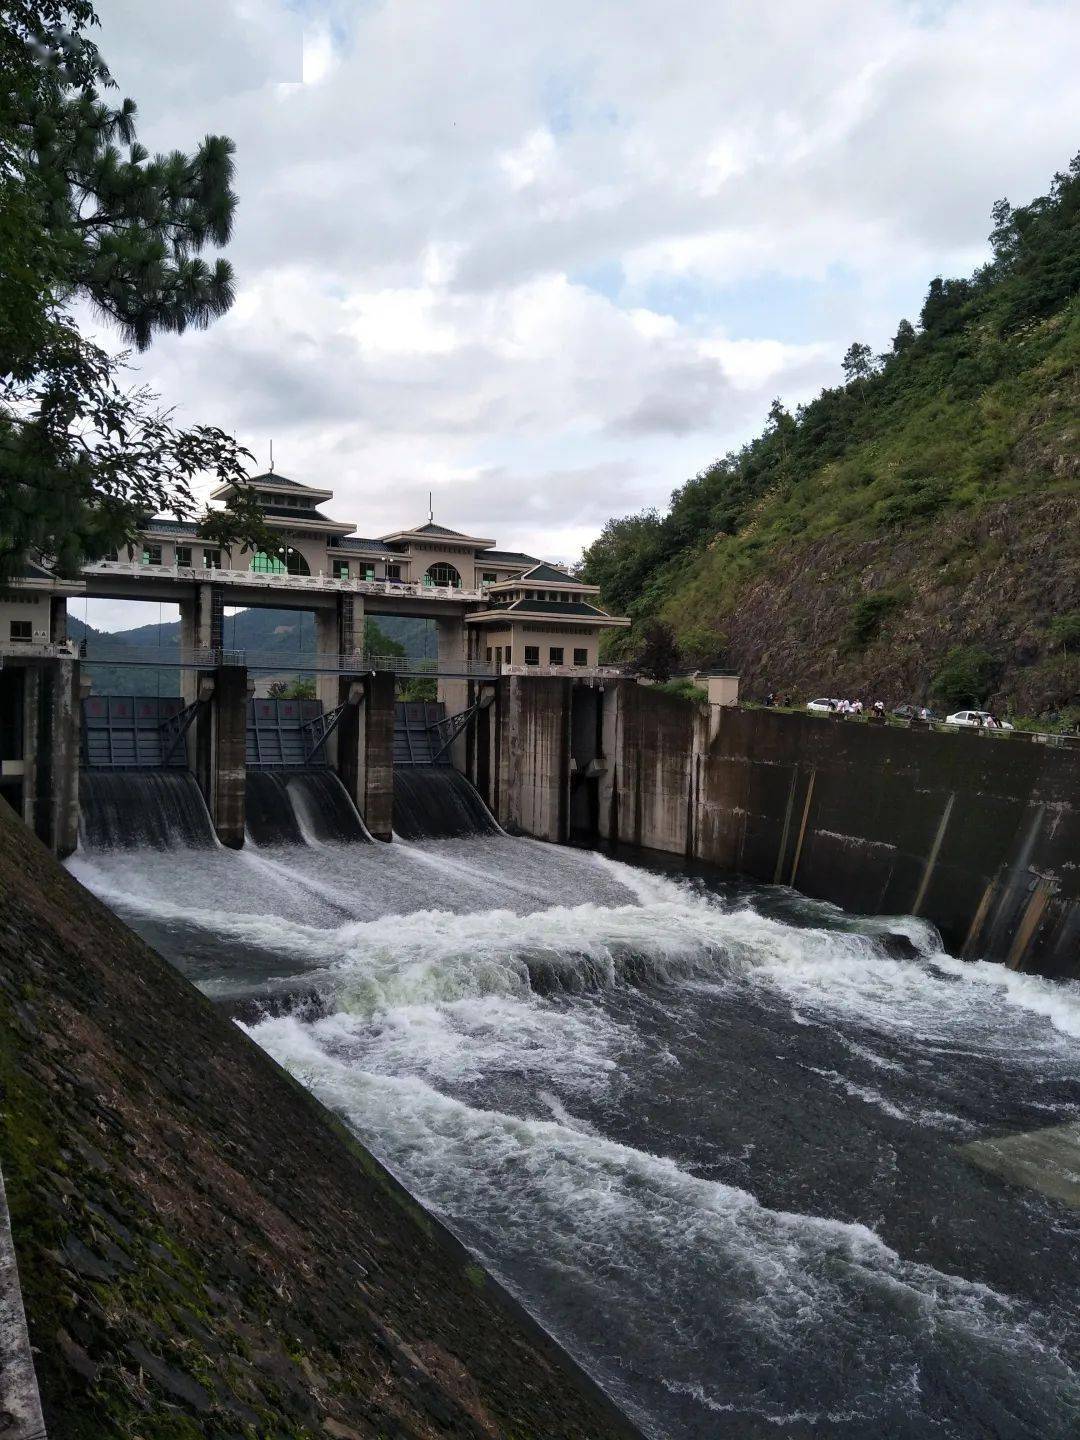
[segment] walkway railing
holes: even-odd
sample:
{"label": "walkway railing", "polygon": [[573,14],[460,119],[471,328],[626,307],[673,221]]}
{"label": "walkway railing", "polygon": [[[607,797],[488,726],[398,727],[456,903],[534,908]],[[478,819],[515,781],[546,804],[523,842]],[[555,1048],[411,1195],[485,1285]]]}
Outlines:
{"label": "walkway railing", "polygon": [[218,648],[182,651],[177,648],[139,647],[96,640],[83,641],[79,644],[79,655],[88,664],[196,669],[211,669],[224,664],[245,666],[250,671],[311,674],[328,673],[356,674],[387,670],[402,676],[419,677],[493,678],[497,670],[493,663],[477,659],[443,659],[357,652],[349,654]]}
{"label": "walkway railing", "polygon": [[419,581],[370,580],[354,578],[341,579],[324,575],[297,575],[282,573],[184,566],[151,565],[132,562],[101,560],[84,565],[84,575],[115,575],[146,580],[163,579],[186,583],[209,583],[261,589],[331,593],[346,593],[397,598],[417,598],[462,603],[483,601],[487,595],[485,590],[429,584]]}

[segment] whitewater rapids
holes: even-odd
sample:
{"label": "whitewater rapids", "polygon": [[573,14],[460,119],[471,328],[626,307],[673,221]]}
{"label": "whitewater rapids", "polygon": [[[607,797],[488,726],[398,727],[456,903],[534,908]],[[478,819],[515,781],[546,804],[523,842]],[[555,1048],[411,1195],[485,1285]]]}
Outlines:
{"label": "whitewater rapids", "polygon": [[1080,1432],[1077,1218],[1052,1202],[970,1169],[956,1147],[981,1136],[1060,1123],[1080,1115],[1080,988],[945,957],[931,928],[907,917],[860,921],[781,889],[726,886],[497,835],[389,846],[327,843],[224,849],[81,850],[69,868],[246,1025],[252,1037],[340,1114],[405,1183],[459,1233],[630,1412],[647,1435],[658,1437],[1068,1437]]}

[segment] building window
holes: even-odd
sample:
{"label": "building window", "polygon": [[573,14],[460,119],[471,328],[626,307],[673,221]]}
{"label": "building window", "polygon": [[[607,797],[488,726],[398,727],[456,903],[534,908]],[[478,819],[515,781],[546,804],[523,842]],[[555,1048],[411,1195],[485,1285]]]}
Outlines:
{"label": "building window", "polygon": [[366,564],[364,567],[363,577],[365,581],[375,581],[375,569],[373,564]]}
{"label": "building window", "polygon": [[588,662],[588,652],[586,648],[574,648],[574,666],[587,666]]}
{"label": "building window", "polygon": [[427,577],[432,585],[459,588],[461,583],[460,575],[455,567],[445,562],[438,562],[429,567],[427,571]]}
{"label": "building window", "polygon": [[221,553],[220,549],[211,549],[207,548],[203,550],[203,566],[207,569],[221,569]]}
{"label": "building window", "polygon": [[512,651],[509,645],[505,649],[505,663],[508,665],[512,664]]}
{"label": "building window", "polygon": [[24,620],[11,620],[9,627],[9,637],[11,642],[18,643],[30,643],[32,639],[32,622]]}
{"label": "building window", "polygon": [[486,649],[486,661],[489,665],[492,661],[492,647],[488,646]]}
{"label": "building window", "polygon": [[527,665],[538,665],[540,661],[540,655],[539,646],[534,646],[526,645],[524,648],[524,663]]}
{"label": "building window", "polygon": [[177,566],[190,567],[192,563],[192,550],[190,546],[182,546],[178,545],[176,548],[176,562]]}
{"label": "building window", "polygon": [[272,552],[256,551],[252,559],[251,570],[257,573],[286,574],[308,576],[310,572],[307,561],[301,552],[290,546],[283,546]]}
{"label": "building window", "polygon": [[340,580],[348,580],[350,577],[350,569],[348,561],[340,560],[333,560],[333,578]]}
{"label": "building window", "polygon": [[497,583],[497,572],[482,572],[482,584],[487,585]]}
{"label": "building window", "polygon": [[143,546],[142,557],[142,564],[146,565],[159,566],[162,564],[162,546],[159,544],[147,544]]}
{"label": "building window", "polygon": [[401,581],[401,564],[386,564],[386,579],[394,581]]}
{"label": "building window", "polygon": [[562,666],[564,662],[564,648],[560,646],[553,646],[549,648],[549,664]]}

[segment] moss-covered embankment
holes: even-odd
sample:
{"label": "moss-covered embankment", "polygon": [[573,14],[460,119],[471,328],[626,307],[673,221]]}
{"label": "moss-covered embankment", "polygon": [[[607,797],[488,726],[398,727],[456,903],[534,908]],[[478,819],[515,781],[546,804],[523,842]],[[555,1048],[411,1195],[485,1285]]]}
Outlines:
{"label": "moss-covered embankment", "polygon": [[181,977],[63,871],[0,802],[0,1152],[43,1404],[52,1440],[110,1437],[339,1437],[477,1437],[602,1440],[635,1433],[603,1398],[338,1123]]}

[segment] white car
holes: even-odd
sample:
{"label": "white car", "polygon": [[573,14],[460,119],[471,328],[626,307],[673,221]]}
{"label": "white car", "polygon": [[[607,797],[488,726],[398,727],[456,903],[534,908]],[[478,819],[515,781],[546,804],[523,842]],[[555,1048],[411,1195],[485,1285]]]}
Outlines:
{"label": "white car", "polygon": [[[979,710],[961,710],[946,717],[945,724],[968,728],[983,728],[993,719],[988,712]],[[1006,730],[1013,730],[1013,725],[1006,721],[1000,721],[993,724],[990,728],[1000,728]]]}
{"label": "white car", "polygon": [[807,703],[806,708],[808,712],[816,714],[832,714],[836,709],[839,702],[835,700],[827,698],[818,698]]}

